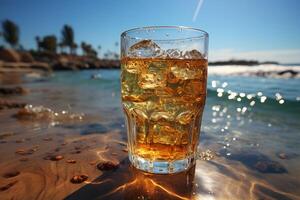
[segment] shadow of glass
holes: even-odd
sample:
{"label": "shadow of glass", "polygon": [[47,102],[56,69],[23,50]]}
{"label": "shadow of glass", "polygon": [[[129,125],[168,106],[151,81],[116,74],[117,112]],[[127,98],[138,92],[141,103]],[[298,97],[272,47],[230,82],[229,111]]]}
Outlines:
{"label": "shadow of glass", "polygon": [[143,172],[131,166],[128,159],[121,161],[120,166],[117,170],[104,172],[102,175],[65,198],[66,200],[77,199],[75,200],[84,199],[100,199],[119,200],[123,199],[128,200],[154,199],[175,200],[181,199],[186,200],[191,199],[192,195],[194,178],[195,176],[195,166],[192,167],[187,171],[175,174],[167,175],[156,175]]}

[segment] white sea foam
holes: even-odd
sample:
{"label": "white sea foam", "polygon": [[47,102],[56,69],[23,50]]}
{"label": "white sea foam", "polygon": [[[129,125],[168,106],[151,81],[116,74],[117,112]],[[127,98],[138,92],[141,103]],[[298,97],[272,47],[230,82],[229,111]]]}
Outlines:
{"label": "white sea foam", "polygon": [[284,78],[300,78],[300,65],[298,66],[285,66],[279,65],[265,64],[261,64],[263,65],[251,66],[234,65],[218,66],[209,66],[208,69],[208,74],[211,75],[233,75],[252,76],[261,76],[265,77]]}

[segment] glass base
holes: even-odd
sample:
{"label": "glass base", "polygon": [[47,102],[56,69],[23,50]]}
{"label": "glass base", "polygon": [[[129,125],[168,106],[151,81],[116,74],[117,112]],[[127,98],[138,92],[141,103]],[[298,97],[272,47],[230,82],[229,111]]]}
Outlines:
{"label": "glass base", "polygon": [[195,161],[194,156],[191,156],[184,159],[171,161],[172,162],[167,161],[163,161],[155,160],[157,161],[148,160],[139,156],[129,153],[129,159],[132,165],[138,169],[139,169],[146,172],[157,174],[169,174],[181,172],[186,170],[193,165]]}

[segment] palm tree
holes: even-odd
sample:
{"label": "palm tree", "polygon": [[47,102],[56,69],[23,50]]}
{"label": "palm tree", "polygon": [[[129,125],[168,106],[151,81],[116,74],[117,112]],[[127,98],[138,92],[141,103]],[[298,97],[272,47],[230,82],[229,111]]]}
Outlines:
{"label": "palm tree", "polygon": [[2,24],[3,34],[4,39],[10,46],[14,48],[18,45],[19,39],[19,29],[17,25],[13,22],[9,20],[5,20]]}
{"label": "palm tree", "polygon": [[83,55],[87,55],[87,44],[85,42],[81,42],[81,45],[80,46],[82,50]]}
{"label": "palm tree", "polygon": [[56,53],[57,47],[57,40],[55,35],[47,35],[49,36],[45,36],[43,39],[42,44],[42,48],[46,51],[54,53]]}
{"label": "palm tree", "polygon": [[92,46],[92,45],[85,42],[81,42],[81,46],[80,44],[83,54],[84,55],[89,57],[96,58],[97,56],[97,52]]}
{"label": "palm tree", "polygon": [[74,38],[74,32],[72,27],[68,25],[64,25],[62,31],[61,30],[62,37],[62,41],[61,43],[66,46],[69,47],[70,51],[70,54],[74,54],[73,53],[75,45]]}

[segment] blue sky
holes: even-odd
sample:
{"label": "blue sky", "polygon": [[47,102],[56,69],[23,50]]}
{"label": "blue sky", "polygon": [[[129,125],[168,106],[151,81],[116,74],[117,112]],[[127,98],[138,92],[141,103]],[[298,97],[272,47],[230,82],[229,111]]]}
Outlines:
{"label": "blue sky", "polygon": [[135,27],[154,25],[179,25],[196,27],[207,31],[210,35],[210,60],[218,60],[236,58],[267,60],[274,60],[282,62],[300,62],[300,0],[205,0],[195,21],[192,20],[199,0],[85,0],[0,0],[0,20],[9,19],[13,20],[20,26],[21,34],[21,43],[26,48],[36,48],[34,37],[54,34],[60,37],[60,30],[64,24],[69,24],[74,28],[76,42],[86,41],[96,46],[101,45],[104,52],[110,50],[118,51],[114,44],[119,40],[119,36],[122,31]]}

